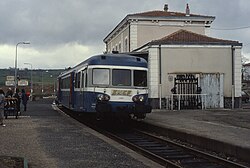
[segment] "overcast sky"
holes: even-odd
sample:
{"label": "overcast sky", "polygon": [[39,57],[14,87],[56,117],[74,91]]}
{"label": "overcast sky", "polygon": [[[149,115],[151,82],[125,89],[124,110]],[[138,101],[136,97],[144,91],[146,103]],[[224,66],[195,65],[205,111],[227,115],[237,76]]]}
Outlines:
{"label": "overcast sky", "polygon": [[216,18],[212,25],[210,36],[230,40],[235,40],[243,43],[242,55],[250,59],[250,0],[167,0],[70,0],[0,0],[0,68],[5,68],[14,67],[14,62],[17,42],[28,41],[32,44],[26,45],[18,45],[18,68],[31,67],[23,63],[31,63],[35,69],[64,68],[75,65],[92,55],[99,54],[106,50],[103,41],[104,37],[128,14],[156,10],[162,10],[165,3],[169,4],[169,11],[180,12],[185,12],[186,3],[189,3],[191,13],[204,15],[215,16]]}

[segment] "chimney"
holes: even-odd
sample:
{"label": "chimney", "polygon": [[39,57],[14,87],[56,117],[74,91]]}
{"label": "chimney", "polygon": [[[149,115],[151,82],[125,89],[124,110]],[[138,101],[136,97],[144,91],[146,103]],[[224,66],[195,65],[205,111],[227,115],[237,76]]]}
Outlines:
{"label": "chimney", "polygon": [[164,7],[164,11],[168,12],[168,4],[165,4]]}
{"label": "chimney", "polygon": [[186,16],[190,16],[190,11],[188,3],[186,6]]}

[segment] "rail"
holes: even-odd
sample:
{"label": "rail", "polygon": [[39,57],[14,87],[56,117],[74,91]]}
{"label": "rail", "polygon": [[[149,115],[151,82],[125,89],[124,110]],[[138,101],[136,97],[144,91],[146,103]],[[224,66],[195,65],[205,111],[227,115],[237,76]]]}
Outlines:
{"label": "rail", "polygon": [[172,94],[165,97],[165,108],[169,110],[173,110],[190,109],[206,109],[206,100],[207,94]]}

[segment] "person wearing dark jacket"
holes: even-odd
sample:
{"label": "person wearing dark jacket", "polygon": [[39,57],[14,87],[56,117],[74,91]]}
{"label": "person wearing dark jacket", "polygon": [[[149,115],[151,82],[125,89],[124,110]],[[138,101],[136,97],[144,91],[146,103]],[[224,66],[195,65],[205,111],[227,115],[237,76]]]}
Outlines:
{"label": "person wearing dark jacket", "polygon": [[22,103],[24,107],[24,111],[28,110],[27,109],[28,95],[27,97],[26,93],[24,89],[22,89],[21,100],[22,98]]}
{"label": "person wearing dark jacket", "polygon": [[4,99],[5,97],[4,92],[0,87],[0,125],[4,127],[5,127],[5,124],[3,123],[4,115]]}
{"label": "person wearing dark jacket", "polygon": [[5,97],[8,98],[12,97],[13,96],[13,92],[11,88],[9,88],[6,93]]}
{"label": "person wearing dark jacket", "polygon": [[21,97],[21,93],[20,93],[18,88],[16,88],[16,91],[14,95],[12,96],[17,99],[17,110],[19,113],[20,109]]}

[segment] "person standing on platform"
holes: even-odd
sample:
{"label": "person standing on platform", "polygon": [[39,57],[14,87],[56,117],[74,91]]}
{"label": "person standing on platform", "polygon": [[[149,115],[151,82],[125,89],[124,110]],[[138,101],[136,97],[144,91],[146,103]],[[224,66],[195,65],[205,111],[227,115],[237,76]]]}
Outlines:
{"label": "person standing on platform", "polygon": [[13,92],[11,88],[10,87],[7,91],[5,96],[7,97],[5,98],[11,98],[13,96]]}
{"label": "person standing on platform", "polygon": [[4,102],[5,96],[4,92],[0,87],[0,125],[4,127],[5,127],[5,124],[3,123],[4,115]]}
{"label": "person standing on platform", "polygon": [[18,88],[16,88],[16,91],[14,95],[12,96],[17,99],[17,111],[20,112],[20,108],[21,98],[21,93],[20,93]]}
{"label": "person standing on platform", "polygon": [[24,107],[24,111],[28,110],[27,109],[28,96],[27,95],[24,89],[22,89],[21,100],[22,98],[22,103]]}

